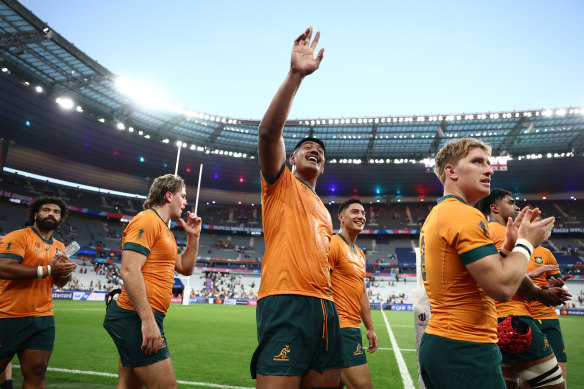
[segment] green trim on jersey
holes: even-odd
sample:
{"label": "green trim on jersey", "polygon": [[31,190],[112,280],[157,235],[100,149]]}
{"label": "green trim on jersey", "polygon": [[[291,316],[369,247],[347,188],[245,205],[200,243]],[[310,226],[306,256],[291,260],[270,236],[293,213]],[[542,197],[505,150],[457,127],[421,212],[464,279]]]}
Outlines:
{"label": "green trim on jersey", "polygon": [[128,243],[124,243],[122,250],[129,250],[137,252],[146,256],[147,257],[149,256],[150,252],[147,248],[141,245],[135,243],[129,242]]}
{"label": "green trim on jersey", "polygon": [[36,234],[44,243],[52,245],[53,243],[53,237],[51,236],[52,237],[48,240],[44,239],[34,227],[35,226],[30,226],[30,227]]}
{"label": "green trim on jersey", "polygon": [[454,198],[460,201],[464,204],[468,204],[460,197],[455,195],[445,195],[447,196],[440,197],[437,201],[438,205],[439,204],[445,200],[449,198]]}
{"label": "green trim on jersey", "polygon": [[312,191],[312,193],[316,195],[317,197],[318,195],[316,193],[309,184],[308,184],[298,177],[294,175],[295,178],[308,188]]}
{"label": "green trim on jersey", "polygon": [[357,254],[357,251],[355,247],[351,247],[343,235],[339,233],[335,234],[339,236],[342,238],[342,239],[347,245],[351,250],[353,253]]}
{"label": "green trim on jersey", "polygon": [[12,259],[17,261],[20,263],[22,262],[23,258],[22,256],[16,254],[8,253],[0,253],[0,258]]}
{"label": "green trim on jersey", "polygon": [[272,178],[266,176],[263,171],[262,172],[260,168],[260,171],[265,180],[271,185],[272,185],[279,179],[283,172],[286,165],[285,163],[284,163],[281,168],[276,177]]}
{"label": "green trim on jersey", "polygon": [[498,253],[498,251],[493,243],[492,243],[468,251],[460,255],[462,262],[467,265],[475,261],[487,256]]}
{"label": "green trim on jersey", "polygon": [[[167,225],[167,221],[166,223],[154,208],[149,208],[146,210],[151,210],[159,217],[161,221],[163,221],[164,224]],[[168,229],[168,226],[167,227]]]}

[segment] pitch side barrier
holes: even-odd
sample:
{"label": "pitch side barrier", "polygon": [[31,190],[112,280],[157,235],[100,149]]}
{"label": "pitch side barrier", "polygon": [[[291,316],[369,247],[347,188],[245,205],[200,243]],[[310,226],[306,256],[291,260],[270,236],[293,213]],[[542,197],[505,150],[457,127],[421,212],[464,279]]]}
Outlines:
{"label": "pitch side barrier", "polygon": [[91,291],[69,290],[53,290],[52,294],[53,296],[53,300],[63,300],[86,301],[105,301],[105,296],[110,292],[104,291]]}

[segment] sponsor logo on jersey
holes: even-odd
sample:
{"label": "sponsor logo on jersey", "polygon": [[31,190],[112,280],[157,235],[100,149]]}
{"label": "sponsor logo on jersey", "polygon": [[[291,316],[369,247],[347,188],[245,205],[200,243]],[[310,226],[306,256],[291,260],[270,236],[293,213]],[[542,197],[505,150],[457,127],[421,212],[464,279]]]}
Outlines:
{"label": "sponsor logo on jersey", "polygon": [[145,232],[144,229],[140,229],[139,232],[137,239],[140,240],[141,240],[144,233]]}

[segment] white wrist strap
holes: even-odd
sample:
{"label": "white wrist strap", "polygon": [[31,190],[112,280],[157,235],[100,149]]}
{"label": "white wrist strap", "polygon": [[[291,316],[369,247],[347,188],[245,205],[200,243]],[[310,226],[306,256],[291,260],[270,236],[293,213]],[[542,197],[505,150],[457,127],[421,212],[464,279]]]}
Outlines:
{"label": "white wrist strap", "polygon": [[526,256],[526,257],[528,261],[532,254],[534,249],[533,246],[528,240],[521,238],[516,241],[516,244],[512,252],[520,252]]}
{"label": "white wrist strap", "polygon": [[51,265],[46,266],[48,267],[48,276],[51,276]]}
{"label": "white wrist strap", "polygon": [[37,278],[42,278],[43,276],[43,266],[38,266],[37,269]]}

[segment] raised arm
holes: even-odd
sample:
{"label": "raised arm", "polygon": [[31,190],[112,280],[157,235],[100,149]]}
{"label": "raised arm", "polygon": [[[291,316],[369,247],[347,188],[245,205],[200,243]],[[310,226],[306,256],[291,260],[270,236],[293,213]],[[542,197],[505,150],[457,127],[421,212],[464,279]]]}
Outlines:
{"label": "raised arm", "polygon": [[282,136],[285,123],[292,105],[293,100],[304,77],[312,73],[319,68],[325,49],[321,49],[315,58],[314,53],[320,37],[320,32],[317,32],[312,43],[310,41],[314,30],[310,27],[295,40],[292,52],[290,69],[283,83],[280,87],[269,106],[259,126],[258,135],[258,156],[261,170],[266,177],[273,178],[277,176],[286,159],[285,143]]}

